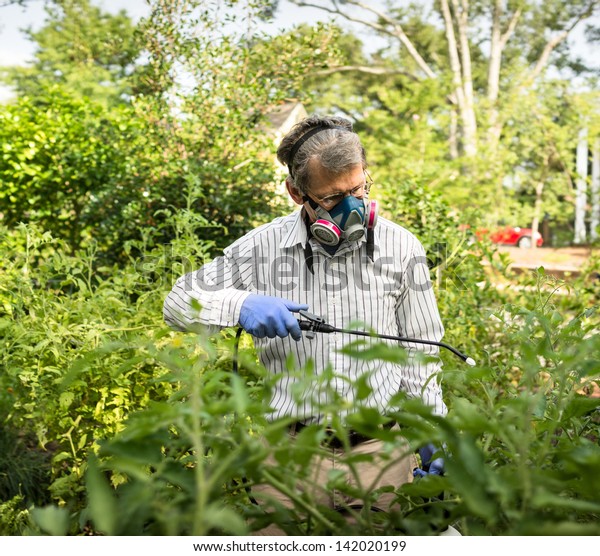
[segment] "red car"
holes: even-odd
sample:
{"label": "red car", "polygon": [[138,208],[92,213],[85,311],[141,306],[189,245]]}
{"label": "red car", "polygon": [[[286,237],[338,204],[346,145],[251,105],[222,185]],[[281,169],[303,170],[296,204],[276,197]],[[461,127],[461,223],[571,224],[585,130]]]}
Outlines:
{"label": "red car", "polygon": [[[492,243],[517,246],[523,248],[527,248],[531,247],[533,234],[531,229],[518,227],[505,226],[492,232],[488,230],[478,230],[474,233],[478,239],[489,238]],[[540,233],[536,232],[535,238],[537,247],[541,247],[543,244],[543,239]]]}

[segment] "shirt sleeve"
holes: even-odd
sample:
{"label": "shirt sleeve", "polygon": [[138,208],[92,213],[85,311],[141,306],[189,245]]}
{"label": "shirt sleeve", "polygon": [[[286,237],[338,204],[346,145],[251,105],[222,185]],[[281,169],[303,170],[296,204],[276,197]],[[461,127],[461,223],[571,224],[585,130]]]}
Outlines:
{"label": "shirt sleeve", "polygon": [[[415,239],[412,253],[408,261],[400,295],[398,299],[396,315],[398,327],[403,336],[440,342],[444,334],[444,330],[434,294],[424,249],[420,243]],[[435,414],[444,415],[448,412],[442,397],[442,392],[436,374],[441,370],[441,362],[438,357],[440,347],[414,343],[404,343],[409,357],[402,374],[404,390],[412,397],[421,397],[426,404],[432,407]],[[421,354],[434,359],[426,362]]]}
{"label": "shirt sleeve", "polygon": [[164,301],[163,312],[165,322],[175,330],[197,332],[202,330],[211,333],[222,327],[234,326],[238,324],[241,307],[244,301],[252,293],[245,289],[240,273],[234,258],[227,254],[218,257],[198,270],[187,274],[179,278]]}

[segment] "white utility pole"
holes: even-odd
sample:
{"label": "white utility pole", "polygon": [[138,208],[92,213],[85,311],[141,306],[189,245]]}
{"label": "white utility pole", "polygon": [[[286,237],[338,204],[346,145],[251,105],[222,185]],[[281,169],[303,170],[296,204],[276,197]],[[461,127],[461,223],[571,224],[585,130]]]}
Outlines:
{"label": "white utility pole", "polygon": [[595,140],[592,152],[592,169],[591,192],[591,210],[590,233],[591,240],[593,241],[598,239],[600,234],[598,228],[600,225],[600,136]]}
{"label": "white utility pole", "polygon": [[581,244],[586,242],[586,234],[585,219],[587,200],[588,151],[587,129],[582,129],[579,134],[579,139],[576,154],[576,168],[577,172],[576,187],[575,210],[574,239],[574,244]]}

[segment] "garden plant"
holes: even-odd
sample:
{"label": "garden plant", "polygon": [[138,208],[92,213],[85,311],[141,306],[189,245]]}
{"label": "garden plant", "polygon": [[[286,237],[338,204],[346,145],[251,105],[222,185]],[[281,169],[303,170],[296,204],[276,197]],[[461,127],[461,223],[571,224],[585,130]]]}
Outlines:
{"label": "garden plant", "polygon": [[[435,535],[451,524],[464,535],[600,534],[600,323],[597,257],[592,256],[577,276],[558,281],[541,267],[523,274],[512,273],[507,255],[463,230],[464,217],[481,224],[491,215],[532,217],[543,208],[563,225],[573,214],[568,184],[572,182],[573,131],[585,116],[591,134],[598,127],[593,93],[577,94],[566,81],[548,79],[520,97],[536,118],[526,120],[510,100],[526,64],[516,48],[507,50],[500,90],[508,101],[476,102],[477,118],[500,130],[491,158],[485,142],[471,155],[447,133],[452,119],[452,76],[410,77],[420,69],[389,48],[370,55],[386,72],[367,72],[359,39],[337,25],[321,23],[270,36],[255,29],[273,14],[277,2],[151,1],[148,15],[135,25],[123,15],[109,15],[87,1],[49,1],[48,23],[32,37],[39,47],[33,68],[8,70],[4,78],[16,87],[16,98],[0,110],[0,535],[247,535],[274,522],[291,535]],[[352,510],[352,522],[294,488],[323,447],[324,427],[308,426],[290,441],[287,420],[271,420],[268,399],[273,384],[259,364],[250,337],[230,328],[211,335],[173,332],[162,322],[162,302],[177,278],[208,261],[236,237],[290,209],[281,195],[282,170],[275,167],[273,113],[291,100],[313,110],[350,114],[372,154],[373,196],[381,201],[382,213],[414,232],[425,247],[447,341],[476,360],[472,368],[445,352],[439,377],[450,413],[442,419],[417,400],[398,395],[386,417],[360,404],[370,395],[367,376],[350,385],[356,392],[354,407],[335,394],[322,409],[343,439],[342,413],[355,430],[383,439],[391,450],[402,433],[414,451],[430,440],[443,448],[447,474],[419,479],[398,489],[394,513],[369,512],[377,493],[351,492],[364,500],[364,511]],[[411,7],[395,11],[431,63],[441,63],[442,35]],[[403,347],[349,337],[343,350],[352,357],[403,363]],[[555,2],[554,20],[535,2],[522,3],[528,18],[544,12],[552,29],[585,14],[586,2]],[[253,497],[252,485],[268,483],[294,500],[292,509]],[[325,390],[336,377],[327,368],[318,376],[310,366],[291,370]],[[485,55],[472,40],[476,90],[481,96]],[[54,30],[61,26],[88,29],[80,45]],[[94,28],[122,47],[102,54]],[[516,43],[540,52],[535,38],[522,31]],[[549,186],[537,205],[531,187],[542,180]],[[476,2],[478,22],[491,8],[490,2]],[[332,472],[327,488],[347,489]],[[402,432],[378,427],[390,420],[398,422]],[[563,51],[554,66],[568,65]],[[349,79],[350,66],[365,70]],[[520,177],[502,188],[508,175]]]}

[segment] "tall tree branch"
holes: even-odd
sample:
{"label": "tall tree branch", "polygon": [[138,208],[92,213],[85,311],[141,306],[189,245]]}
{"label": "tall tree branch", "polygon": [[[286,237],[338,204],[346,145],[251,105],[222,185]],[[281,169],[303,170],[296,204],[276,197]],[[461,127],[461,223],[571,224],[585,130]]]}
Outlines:
{"label": "tall tree branch", "polygon": [[391,36],[395,36],[390,30],[385,27],[374,22],[353,17],[341,10],[336,2],[334,1],[335,9],[327,6],[320,5],[298,0],[289,0],[294,4],[300,7],[311,7],[331,14],[338,15],[349,21],[361,24],[380,32]]}
{"label": "tall tree branch", "polygon": [[517,8],[511,17],[506,30],[502,33],[501,24],[504,8],[504,0],[496,0],[492,12],[492,20],[490,53],[488,67],[487,92],[487,98],[489,102],[489,124],[487,136],[490,146],[495,150],[501,131],[501,125],[499,121],[499,113],[497,104],[499,93],[500,74],[502,61],[502,55],[508,41],[514,32],[518,21],[522,12],[522,8]]}
{"label": "tall tree branch", "polygon": [[451,69],[453,77],[453,83],[455,90],[454,97],[460,111],[462,111],[464,104],[464,98],[462,86],[462,75],[457,43],[454,31],[454,25],[447,0],[441,0],[441,9],[445,24],[445,30],[448,43],[448,49]]}
{"label": "tall tree branch", "polygon": [[433,70],[420,54],[417,49],[407,36],[400,22],[384,13],[360,1],[354,0],[346,0],[345,4],[355,6],[360,8],[375,15],[387,24],[387,26],[369,20],[356,17],[340,9],[338,2],[333,0],[334,9],[330,7],[297,0],[291,0],[292,3],[302,7],[312,7],[333,14],[338,15],[350,22],[359,23],[377,31],[397,39],[406,49],[410,55],[427,77],[433,79],[437,77],[436,73]]}
{"label": "tall tree branch", "polygon": [[513,14],[510,21],[504,34],[501,35],[500,40],[500,45],[503,50],[508,41],[514,32],[515,29],[522,12],[522,8],[517,8]]}
{"label": "tall tree branch", "polygon": [[463,144],[466,155],[473,155],[476,153],[477,131],[477,124],[475,114],[475,107],[473,87],[472,68],[469,39],[468,36],[469,0],[461,0],[460,5],[458,0],[452,0],[460,47],[460,55],[461,85],[464,103],[462,113],[463,137]]}
{"label": "tall tree branch", "polygon": [[547,64],[551,54],[558,45],[565,40],[574,28],[584,19],[591,15],[596,7],[600,4],[599,0],[592,0],[571,23],[568,28],[551,38],[546,44],[540,56],[525,83],[530,83],[537,79]]}
{"label": "tall tree branch", "polygon": [[399,21],[372,7],[359,0],[346,0],[346,4],[357,6],[375,15],[390,25],[393,30],[392,35],[398,38],[398,39],[405,47],[411,56],[424,73],[430,78],[437,78],[436,74],[420,54],[412,42],[408,37]]}
{"label": "tall tree branch", "polygon": [[21,6],[25,8],[27,4],[35,2],[46,1],[44,0],[5,0],[4,2],[0,3],[0,8],[7,7],[13,5]]}
{"label": "tall tree branch", "polygon": [[310,75],[320,75],[318,76],[330,75],[339,72],[356,72],[374,75],[403,75],[414,81],[419,81],[418,77],[411,73],[400,69],[389,68],[369,66],[349,65],[333,67],[325,69],[321,69],[310,73]]}

